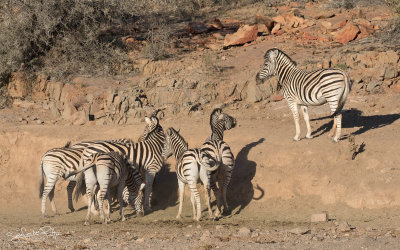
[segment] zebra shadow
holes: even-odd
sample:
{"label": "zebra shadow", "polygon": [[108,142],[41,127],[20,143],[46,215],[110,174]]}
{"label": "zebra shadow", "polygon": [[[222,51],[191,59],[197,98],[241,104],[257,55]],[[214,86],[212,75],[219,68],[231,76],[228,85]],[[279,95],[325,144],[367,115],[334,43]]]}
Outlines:
{"label": "zebra shadow", "polygon": [[153,184],[151,205],[152,204],[153,211],[159,210],[163,210],[171,206],[175,206],[178,200],[178,187],[177,176],[175,172],[171,170],[172,165],[163,163],[165,164],[161,169],[159,173],[157,173]]}
{"label": "zebra shadow", "polygon": [[[241,211],[250,203],[254,196],[254,188],[252,182],[251,182],[255,175],[256,171],[257,163],[248,159],[248,155],[251,149],[264,142],[266,139],[262,138],[257,141],[250,143],[243,147],[237,155],[235,161],[235,167],[232,173],[232,178],[230,182],[229,189],[227,193],[228,203],[230,207],[231,211],[233,211],[239,207],[240,208],[234,213],[239,215]],[[261,191],[261,196],[257,198],[257,200],[262,198],[263,194],[263,190],[259,186],[255,187]]]}
{"label": "zebra shadow", "polygon": [[[369,116],[363,116],[361,111],[357,109],[353,108],[348,110],[344,110],[342,114],[342,128],[360,128],[351,134],[358,135],[362,134],[368,131],[374,129],[380,128],[391,124],[400,118],[400,114],[373,115]],[[319,117],[321,118],[312,119],[311,121],[316,121],[320,120],[331,119],[330,121],[322,125],[316,130],[311,134],[315,137],[318,137],[324,134],[330,130],[333,125],[333,121],[332,116]],[[349,136],[342,136],[341,140],[345,139]]]}

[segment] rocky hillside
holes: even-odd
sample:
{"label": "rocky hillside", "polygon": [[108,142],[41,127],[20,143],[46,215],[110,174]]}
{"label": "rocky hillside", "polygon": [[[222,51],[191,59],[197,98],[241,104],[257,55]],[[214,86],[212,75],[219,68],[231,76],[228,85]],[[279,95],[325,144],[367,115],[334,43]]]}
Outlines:
{"label": "rocky hillside", "polygon": [[[12,74],[7,88],[12,104],[9,109],[2,111],[3,121],[42,124],[130,124],[155,108],[163,108],[165,114],[187,114],[194,113],[217,106],[230,105],[238,108],[251,105],[266,105],[270,102],[283,100],[275,78],[261,85],[256,85],[254,78],[262,64],[265,51],[270,48],[277,47],[283,50],[297,62],[299,67],[309,70],[320,68],[336,67],[346,70],[350,75],[353,81],[352,95],[384,94],[389,92],[400,93],[399,62],[400,48],[396,41],[396,30],[400,26],[396,12],[385,4],[362,4],[354,6],[344,6],[334,1],[319,1],[317,2],[289,2],[285,5],[274,7],[259,3],[243,6],[221,13],[211,9],[212,18],[195,22],[183,21],[171,24],[172,33],[169,51],[173,56],[168,59],[155,61],[141,57],[140,51],[146,43],[138,32],[121,37],[121,41],[131,50],[129,55],[133,64],[134,75],[118,75],[114,77],[89,77],[80,75],[59,81],[55,81],[44,75],[40,75],[33,79],[23,72],[16,72]],[[112,34],[118,38],[118,30]]]}

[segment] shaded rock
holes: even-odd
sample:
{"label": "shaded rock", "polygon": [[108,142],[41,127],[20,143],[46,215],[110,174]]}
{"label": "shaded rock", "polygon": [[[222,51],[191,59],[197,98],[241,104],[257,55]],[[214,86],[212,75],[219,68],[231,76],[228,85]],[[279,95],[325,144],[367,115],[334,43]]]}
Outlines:
{"label": "shaded rock", "polygon": [[315,19],[327,19],[335,16],[335,13],[333,12],[319,12],[311,16]]}
{"label": "shaded rock", "polygon": [[242,27],[239,30],[233,34],[227,34],[225,37],[224,46],[240,45],[253,41],[257,38],[258,31],[258,27],[256,25],[252,26],[246,25]]}
{"label": "shaded rock", "polygon": [[262,100],[262,93],[260,89],[256,84],[257,83],[252,82],[248,84],[247,91],[247,99],[245,99],[249,102],[258,102]]}
{"label": "shaded rock", "polygon": [[357,35],[360,31],[358,27],[352,22],[348,22],[343,28],[343,29],[339,31],[336,35],[334,39],[334,41],[340,43],[345,44],[355,39]]}
{"label": "shaded rock", "polygon": [[[258,24],[265,25],[265,26],[268,30],[268,32],[271,32],[276,22],[271,18],[267,16],[265,16],[257,15],[256,17],[256,21]],[[259,32],[261,32],[260,30]]]}
{"label": "shaded rock", "polygon": [[236,19],[230,18],[221,18],[220,20],[223,26],[224,27],[228,29],[235,29],[239,28],[242,23],[242,22]]}
{"label": "shaded rock", "polygon": [[223,26],[221,21],[217,18],[213,18],[205,22],[205,24],[208,30],[219,30],[223,29]]}
{"label": "shaded rock", "polygon": [[257,25],[258,29],[258,33],[261,33],[262,35],[266,35],[270,34],[270,31],[265,24],[259,24]]}
{"label": "shaded rock", "polygon": [[207,32],[208,30],[207,26],[204,23],[200,22],[190,22],[186,28],[187,32],[193,34],[198,34]]}
{"label": "shaded rock", "polygon": [[391,65],[390,65],[386,67],[385,68],[384,79],[391,79],[397,77],[397,71],[395,67]]}

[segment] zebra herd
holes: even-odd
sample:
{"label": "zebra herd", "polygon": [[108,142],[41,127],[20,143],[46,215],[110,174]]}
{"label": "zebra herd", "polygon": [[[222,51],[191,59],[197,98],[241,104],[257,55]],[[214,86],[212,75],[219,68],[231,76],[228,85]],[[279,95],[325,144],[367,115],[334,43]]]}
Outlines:
{"label": "zebra herd", "polygon": [[[85,224],[89,224],[91,210],[95,211],[93,204],[97,198],[99,205],[101,218],[106,224],[109,220],[111,193],[111,188],[117,188],[121,219],[125,220],[123,213],[123,201],[127,202],[136,210],[137,214],[142,215],[151,211],[150,203],[154,178],[168,158],[173,154],[176,160],[176,171],[179,190],[179,206],[177,218],[181,218],[182,206],[184,195],[184,188],[187,183],[191,191],[191,200],[193,207],[193,217],[196,221],[201,219],[200,199],[196,183],[201,182],[204,187],[209,216],[213,218],[219,218],[223,212],[230,212],[226,197],[228,188],[235,165],[235,159],[229,146],[223,139],[224,131],[234,128],[237,121],[217,107],[210,115],[211,134],[199,148],[189,149],[186,140],[173,128],[168,128],[165,133],[157,117],[157,112],[145,118],[146,126],[142,135],[137,142],[125,139],[81,142],[74,145],[67,143],[64,147],[52,149],[45,153],[40,160],[39,174],[40,180],[39,196],[42,200],[41,212],[46,218],[46,199],[49,198],[53,212],[57,213],[54,198],[54,187],[59,177],[70,181],[67,187],[69,209],[73,212],[72,195],[75,187],[75,201],[83,193],[85,188],[88,201],[88,209]],[[337,143],[341,133],[341,113],[351,86],[351,80],[347,73],[339,69],[321,69],[309,72],[297,68],[296,63],[280,50],[275,48],[267,51],[264,57],[264,64],[260,72],[255,76],[258,84],[276,74],[284,96],[293,114],[296,130],[294,141],[300,140],[300,132],[298,106],[300,106],[307,126],[306,138],[312,138],[307,107],[321,105],[328,102],[334,118],[333,126],[329,134]],[[216,197],[217,207],[213,215],[210,202],[211,189]],[[107,219],[103,210],[103,202],[104,198],[108,202]],[[44,186],[44,176],[47,181]]]}
{"label": "zebra herd", "polygon": [[[234,157],[228,145],[222,141],[224,130],[233,128],[236,124],[236,120],[218,108],[212,112],[210,120],[212,134],[200,148],[189,150],[187,144],[179,133],[172,128],[167,129],[166,135],[157,117],[157,112],[150,116],[145,118],[146,126],[140,139],[136,142],[127,139],[81,142],[71,146],[68,142],[63,148],[56,148],[48,151],[42,156],[39,169],[40,179],[39,196],[42,200],[42,214],[47,218],[46,207],[46,201],[49,196],[53,212],[57,213],[54,198],[54,187],[58,179],[62,178],[70,181],[67,188],[69,209],[73,212],[72,197],[74,187],[76,202],[86,187],[88,205],[88,211],[86,216],[85,225],[89,225],[91,212],[95,211],[93,204],[97,197],[101,218],[105,224],[110,221],[111,187],[117,187],[117,196],[120,207],[121,221],[125,220],[123,212],[123,201],[127,201],[135,209],[137,214],[142,215],[151,211],[150,203],[153,183],[155,176],[161,169],[165,161],[173,152],[176,158],[176,170],[179,184],[180,202],[178,218],[180,218],[185,183],[191,187],[193,208],[195,200],[197,205],[194,218],[200,221],[201,214],[199,197],[196,187],[199,177],[204,184],[210,216],[212,216],[210,204],[210,192],[212,188],[217,200],[217,209],[215,216],[220,217],[223,203],[225,212],[229,210],[226,200],[226,192],[234,165]],[[103,204],[105,198],[107,202],[107,218],[104,213]],[[46,177],[47,182],[44,186],[44,177]],[[189,167],[193,170],[188,172]]]}

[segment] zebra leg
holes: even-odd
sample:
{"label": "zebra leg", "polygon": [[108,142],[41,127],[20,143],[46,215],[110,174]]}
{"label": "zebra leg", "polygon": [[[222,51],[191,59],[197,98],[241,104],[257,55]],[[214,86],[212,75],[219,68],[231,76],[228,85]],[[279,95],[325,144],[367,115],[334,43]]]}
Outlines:
{"label": "zebra leg", "polygon": [[[188,183],[192,194],[192,199],[191,197],[193,208],[194,216],[194,220],[199,221],[200,221],[201,217],[201,206],[199,194],[196,186],[196,182],[191,181],[191,182]],[[196,204],[196,208],[195,206]]]}
{"label": "zebra leg", "polygon": [[333,125],[328,135],[329,137],[333,137],[335,135],[337,126],[337,122],[336,115],[333,119]]}
{"label": "zebra leg", "polygon": [[107,198],[107,214],[106,219],[107,223],[111,221],[110,216],[112,208],[111,207],[112,201],[112,197],[108,191],[106,196]]}
{"label": "zebra leg", "polygon": [[[88,209],[85,222],[84,225],[89,225],[90,217],[92,208],[93,198],[94,194],[95,196],[95,186],[97,182],[97,179],[93,171],[93,169],[89,169],[84,172],[85,175],[86,191],[88,203]],[[99,210],[101,210],[100,213],[102,212],[102,209]]]}
{"label": "zebra leg", "polygon": [[210,186],[211,180],[211,173],[203,168],[201,168],[200,171],[200,177],[202,182],[204,186],[204,190],[205,198],[208,210],[209,216],[209,218],[214,219],[214,218],[211,207],[210,194],[211,189],[210,191],[211,184]]}
{"label": "zebra leg", "polygon": [[179,193],[179,204],[178,213],[176,217],[178,219],[182,219],[181,212],[182,214],[182,207],[184,199],[184,193],[185,183],[184,183],[178,179]]}
{"label": "zebra leg", "polygon": [[107,222],[105,218],[104,207],[103,208],[104,204],[104,200],[106,193],[103,187],[100,187],[100,190],[99,190],[97,198],[98,198],[99,207],[101,220],[103,221],[103,223],[107,224]]}
{"label": "zebra leg", "polygon": [[92,204],[93,194],[93,188],[90,188],[88,184],[87,187],[87,193],[86,191],[87,195],[88,205],[88,210],[85,221],[84,225],[90,225],[89,221],[90,221],[91,208]]}
{"label": "zebra leg", "polygon": [[342,115],[341,113],[337,115],[336,114],[335,118],[334,118],[336,122],[335,122],[337,126],[336,130],[336,134],[333,140],[335,141],[333,142],[338,142],[340,138],[341,134],[341,125],[342,119]]}
{"label": "zebra leg", "polygon": [[311,134],[311,128],[309,120],[308,107],[303,105],[302,104],[301,108],[303,116],[304,119],[307,127],[307,131],[306,138],[309,139],[313,138],[313,136]]}
{"label": "zebra leg", "polygon": [[194,195],[191,191],[191,201],[193,213],[193,220],[196,220],[196,208]]}
{"label": "zebra leg", "polygon": [[49,198],[52,208],[53,213],[56,215],[58,215],[54,199],[54,195],[55,189],[54,187],[49,193]]}
{"label": "zebra leg", "polygon": [[[43,192],[42,199],[42,203],[41,210],[42,214],[46,219],[48,216],[48,214],[46,212],[46,203],[47,197],[52,190],[54,190],[55,185],[58,179],[58,175],[53,175],[50,173],[46,175],[47,179],[47,182]],[[53,193],[54,195],[54,192]]]}
{"label": "zebra leg", "polygon": [[146,174],[145,178],[146,180],[145,193],[145,203],[144,201],[145,213],[153,212],[152,211],[150,202],[150,198],[152,190],[152,186],[154,181],[154,177],[155,177],[154,173],[148,173],[146,170]]}
{"label": "zebra leg", "polygon": [[73,191],[75,187],[76,183],[75,181],[70,181],[67,187],[68,203],[68,208],[70,209],[71,213],[75,211],[74,206],[73,208],[72,197]]}
{"label": "zebra leg", "polygon": [[289,102],[288,104],[290,109],[291,109],[293,116],[295,124],[296,132],[296,134],[294,138],[292,139],[295,141],[299,141],[300,139],[300,131],[299,118],[298,107],[297,103],[293,102]]}
{"label": "zebra leg", "polygon": [[125,182],[121,181],[118,186],[118,200],[120,207],[120,211],[121,221],[125,221],[126,219],[123,213],[123,191],[125,186]]}
{"label": "zebra leg", "polygon": [[215,215],[216,218],[219,218],[221,215],[222,208],[221,199],[222,199],[220,190],[217,188],[216,183],[215,175],[211,177],[213,178],[212,179],[210,183],[210,186],[213,191],[216,201],[217,205],[217,208],[214,215]]}

